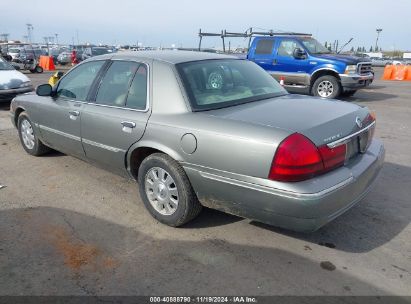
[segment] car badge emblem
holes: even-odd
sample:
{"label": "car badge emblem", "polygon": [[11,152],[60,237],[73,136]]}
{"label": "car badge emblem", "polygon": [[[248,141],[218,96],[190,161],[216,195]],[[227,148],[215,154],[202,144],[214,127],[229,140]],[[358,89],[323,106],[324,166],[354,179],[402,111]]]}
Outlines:
{"label": "car badge emblem", "polygon": [[362,128],[363,125],[361,119],[357,116],[355,121],[358,127],[361,128]]}

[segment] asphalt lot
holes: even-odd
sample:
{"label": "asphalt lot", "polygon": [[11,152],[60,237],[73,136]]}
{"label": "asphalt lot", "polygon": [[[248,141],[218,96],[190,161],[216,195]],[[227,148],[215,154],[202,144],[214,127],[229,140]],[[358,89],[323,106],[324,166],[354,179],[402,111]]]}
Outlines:
{"label": "asphalt lot", "polygon": [[[203,211],[199,218],[181,228],[171,228],[158,223],[146,211],[134,183],[71,157],[56,152],[39,158],[27,155],[20,145],[17,133],[9,121],[7,105],[0,105],[0,185],[7,186],[0,190],[0,295],[243,295],[411,295],[411,153],[411,98],[411,82],[376,81],[372,86],[346,100],[370,107],[377,115],[377,136],[383,139],[387,150],[385,166],[373,189],[361,203],[331,223],[312,234],[294,233],[208,209]],[[46,82],[50,73],[28,75],[35,84]],[[377,78],[381,75],[382,69],[377,69]]]}

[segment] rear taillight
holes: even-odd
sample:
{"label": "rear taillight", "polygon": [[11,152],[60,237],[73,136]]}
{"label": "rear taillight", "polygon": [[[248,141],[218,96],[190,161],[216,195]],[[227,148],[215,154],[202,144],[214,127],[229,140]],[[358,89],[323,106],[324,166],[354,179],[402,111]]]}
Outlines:
{"label": "rear taillight", "polygon": [[317,148],[313,142],[303,135],[298,133],[294,133],[281,142],[274,157],[269,175],[269,179],[279,181],[292,182],[305,180],[335,168],[344,164],[346,152],[346,145],[341,145],[334,148],[330,148],[325,145]]}

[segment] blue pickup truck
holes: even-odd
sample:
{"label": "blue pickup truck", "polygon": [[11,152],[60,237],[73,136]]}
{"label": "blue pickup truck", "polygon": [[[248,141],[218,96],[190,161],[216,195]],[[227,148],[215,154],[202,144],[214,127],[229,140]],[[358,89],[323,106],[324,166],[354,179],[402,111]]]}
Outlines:
{"label": "blue pickup truck", "polygon": [[270,36],[258,36],[254,38],[249,48],[247,59],[258,64],[279,81],[283,79],[285,88],[290,91],[295,91],[301,93],[306,93],[325,98],[335,98],[342,95],[351,96],[359,89],[369,86],[372,82],[374,78],[374,73],[370,62],[363,58],[348,56],[332,53],[310,35],[304,34],[277,34]]}

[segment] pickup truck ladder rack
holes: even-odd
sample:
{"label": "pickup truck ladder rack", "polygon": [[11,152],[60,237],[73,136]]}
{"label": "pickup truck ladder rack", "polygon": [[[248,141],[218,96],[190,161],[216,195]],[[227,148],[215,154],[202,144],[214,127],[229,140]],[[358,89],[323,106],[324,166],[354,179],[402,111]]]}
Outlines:
{"label": "pickup truck ladder rack", "polygon": [[252,28],[248,28],[244,33],[227,32],[227,30],[221,30],[221,33],[217,33],[203,32],[200,28],[199,33],[199,43],[198,50],[201,51],[202,37],[208,37],[212,36],[217,37],[221,37],[223,45],[223,51],[226,52],[225,45],[225,38],[249,38],[248,47],[249,48],[251,44],[252,37],[261,36],[313,36],[307,33],[285,32],[274,32],[272,29],[268,32],[254,32]]}

